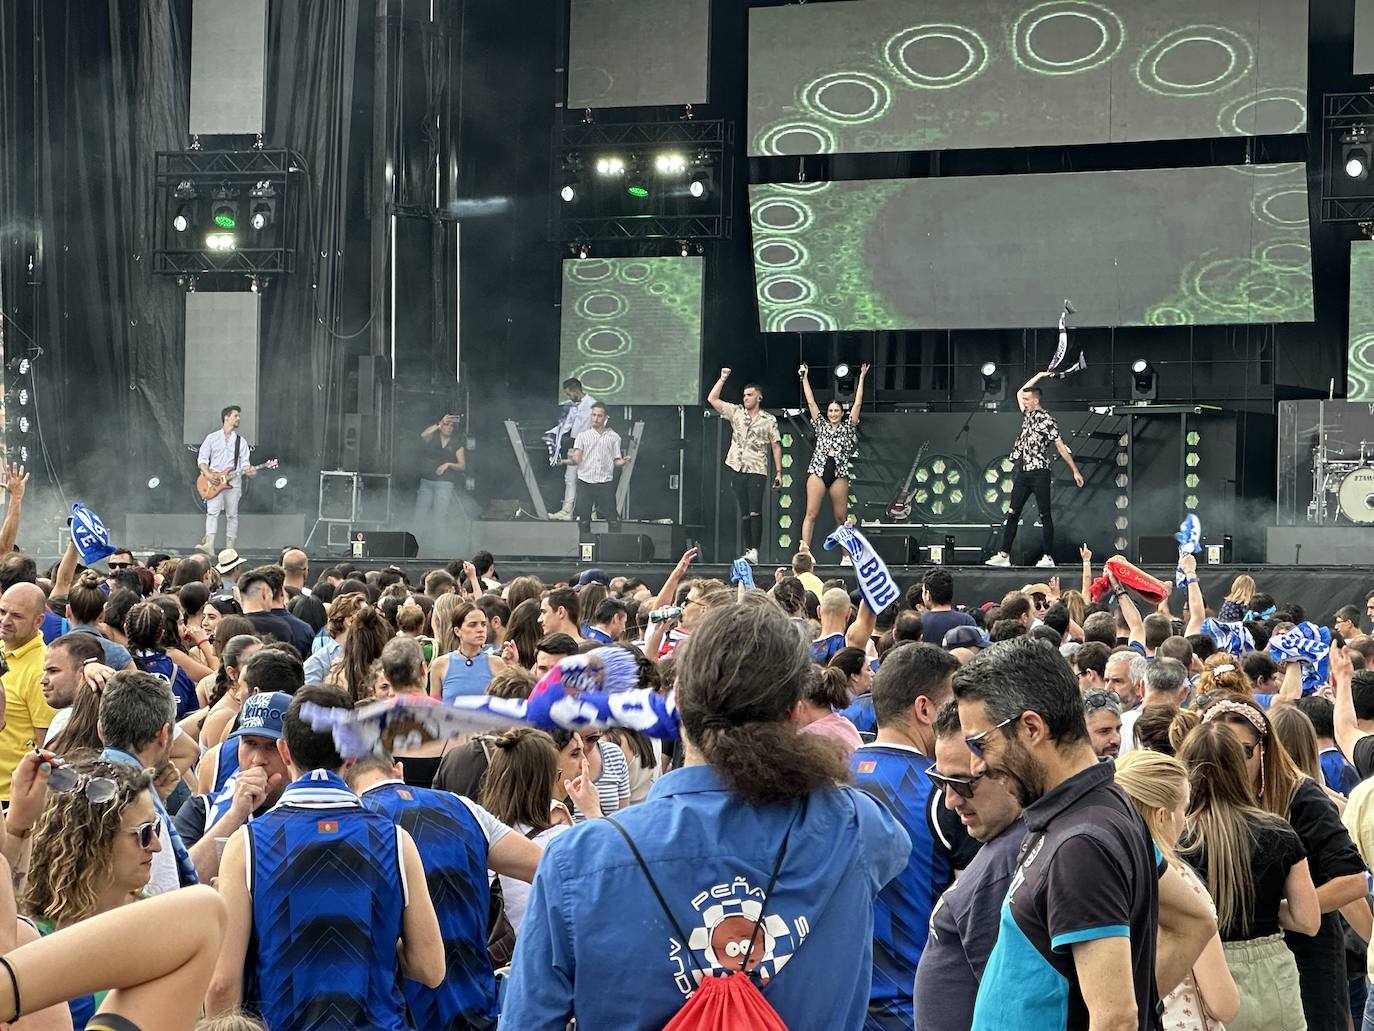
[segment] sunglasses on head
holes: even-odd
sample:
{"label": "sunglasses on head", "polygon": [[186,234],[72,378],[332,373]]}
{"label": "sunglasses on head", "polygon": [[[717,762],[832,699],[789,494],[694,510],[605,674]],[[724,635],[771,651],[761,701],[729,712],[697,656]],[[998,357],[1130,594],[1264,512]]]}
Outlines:
{"label": "sunglasses on head", "polygon": [[1120,706],[1121,702],[1119,694],[1113,690],[1095,691],[1083,697],[1086,712],[1111,706]]}
{"label": "sunglasses on head", "polygon": [[50,790],[61,793],[70,793],[80,790],[84,791],[86,799],[93,804],[106,804],[114,798],[118,791],[118,782],[111,777],[95,777],[89,774],[78,773],[68,766],[55,766],[49,773],[48,784]]}
{"label": "sunglasses on head", "polygon": [[987,738],[995,732],[1003,729],[1020,718],[1020,713],[1002,721],[987,730],[964,738],[964,742],[975,757],[984,758],[983,745]]}
{"label": "sunglasses on head", "polygon": [[135,828],[124,831],[124,833],[135,835],[140,849],[147,850],[152,848],[154,842],[160,838],[162,823],[160,816],[155,815],[153,819],[142,824]]}
{"label": "sunglasses on head", "polygon": [[941,774],[933,769],[927,771],[927,775],[934,785],[942,791],[947,789],[967,800],[971,800],[974,796],[977,783],[984,777],[985,772],[970,776],[953,776]]}

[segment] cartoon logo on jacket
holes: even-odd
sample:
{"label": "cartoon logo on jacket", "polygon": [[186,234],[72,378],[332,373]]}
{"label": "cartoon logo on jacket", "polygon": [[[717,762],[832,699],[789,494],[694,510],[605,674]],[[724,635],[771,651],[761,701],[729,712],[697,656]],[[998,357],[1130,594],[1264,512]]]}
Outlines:
{"label": "cartoon logo on jacket", "polygon": [[687,957],[676,939],[670,940],[670,958],[675,966],[675,980],[684,997],[694,992],[705,970],[714,975],[745,969],[763,984],[780,971],[809,932],[809,923],[805,916],[798,916],[791,927],[780,914],[764,910],[764,892],[741,877],[731,882],[716,885],[691,899],[700,923],[689,932],[688,947],[693,955]]}

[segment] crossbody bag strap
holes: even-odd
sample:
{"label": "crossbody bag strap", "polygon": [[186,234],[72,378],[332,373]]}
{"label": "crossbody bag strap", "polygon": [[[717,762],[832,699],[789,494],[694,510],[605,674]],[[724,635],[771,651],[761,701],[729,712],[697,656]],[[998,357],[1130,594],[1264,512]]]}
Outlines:
{"label": "crossbody bag strap", "polygon": [[[693,965],[705,978],[710,973],[698,963],[692,951],[688,946],[689,940],[676,919],[651,874],[645,860],[625,828],[611,817],[603,818],[617,829],[628,845],[666,917],[691,957]],[[777,853],[760,911],[745,951],[740,960],[738,970],[745,973],[752,949],[764,922],[786,851],[792,828],[805,810],[805,799],[783,838]]]}

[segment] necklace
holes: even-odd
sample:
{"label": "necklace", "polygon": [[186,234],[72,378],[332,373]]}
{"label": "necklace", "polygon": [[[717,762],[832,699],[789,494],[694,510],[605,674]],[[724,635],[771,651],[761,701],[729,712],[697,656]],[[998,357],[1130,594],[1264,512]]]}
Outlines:
{"label": "necklace", "polygon": [[472,656],[468,656],[463,650],[462,644],[457,650],[458,654],[464,658],[467,667],[471,667],[475,665],[475,660],[481,653],[481,648],[479,647],[477,652]]}

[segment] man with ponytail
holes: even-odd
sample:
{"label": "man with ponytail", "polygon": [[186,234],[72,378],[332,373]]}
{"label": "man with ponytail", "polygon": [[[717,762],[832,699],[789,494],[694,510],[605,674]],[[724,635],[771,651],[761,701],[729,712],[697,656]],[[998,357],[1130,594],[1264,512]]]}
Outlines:
{"label": "man with ponytail", "polygon": [[[742,994],[769,1006],[786,1027],[860,1031],[867,1012],[875,895],[905,864],[911,847],[907,833],[873,797],[842,784],[849,777],[839,749],[822,737],[800,733],[790,720],[811,670],[807,646],[786,613],[761,594],[712,609],[675,652],[676,686],[686,764],[658,779],[646,800],[606,819],[587,821],[549,841],[535,878],[513,962],[501,1024],[524,1031],[562,1031],[575,1013],[580,1027],[656,1031],[697,1000],[720,999],[729,1012]],[[620,914],[618,919],[591,921],[589,914]],[[779,1026],[745,1021],[735,1026]]]}

